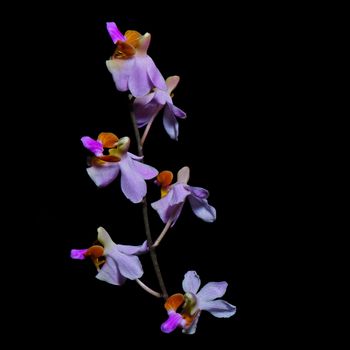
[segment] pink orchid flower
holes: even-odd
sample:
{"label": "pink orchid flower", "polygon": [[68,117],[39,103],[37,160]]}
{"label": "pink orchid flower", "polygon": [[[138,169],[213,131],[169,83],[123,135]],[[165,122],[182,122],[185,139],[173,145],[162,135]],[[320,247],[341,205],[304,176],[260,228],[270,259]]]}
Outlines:
{"label": "pink orchid flower", "polygon": [[180,118],[182,119],[186,118],[186,113],[177,107],[173,105],[172,96],[172,92],[176,87],[180,79],[178,76],[171,76],[166,79],[167,90],[163,90],[156,88],[148,94],[142,97],[137,97],[134,101],[133,106],[136,120],[139,128],[143,127],[152,121],[164,106],[163,119],[163,124],[166,131],[172,139],[177,140],[179,133],[179,125],[176,118]]}
{"label": "pink orchid flower", "polygon": [[[88,136],[81,137],[82,144],[95,155],[90,162],[91,166],[87,168],[87,172],[90,177],[98,187],[104,187],[110,184],[121,172],[121,188],[123,193],[131,202],[136,203],[141,202],[147,192],[147,187],[145,181],[154,178],[159,173],[156,169],[139,161],[143,159],[129,152],[130,140],[127,136],[120,139],[115,135],[111,133],[100,133],[96,141]],[[107,156],[103,154],[105,148],[110,152]]]}
{"label": "pink orchid flower", "polygon": [[168,90],[163,77],[149,55],[147,55],[147,51],[150,44],[151,36],[149,33],[142,35],[136,31],[129,30],[123,35],[119,30],[114,22],[107,22],[107,29],[113,41],[116,45],[116,49],[111,59],[106,61],[107,68],[112,75],[118,91],[125,91],[129,90],[133,96],[138,97],[146,95],[154,87],[164,90]]}
{"label": "pink orchid flower", "polygon": [[188,167],[184,167],[177,173],[177,183],[171,184],[174,175],[169,171],[164,171],[159,174],[156,181],[161,187],[161,199],[151,204],[152,208],[156,210],[164,223],[172,222],[172,226],[175,224],[180,215],[186,199],[188,198],[193,211],[196,216],[207,222],[213,222],[216,218],[216,209],[208,204],[207,199],[209,195],[209,192],[203,188],[190,186],[187,184],[189,179],[190,170]]}
{"label": "pink orchid flower", "polygon": [[143,275],[143,271],[141,263],[137,255],[143,254],[148,252],[148,248],[146,240],[141,246],[135,246],[115,244],[108,233],[103,227],[98,227],[98,241],[104,246],[95,245],[87,249],[75,249],[71,250],[71,258],[80,260],[88,258],[91,258],[98,271],[96,278],[102,281],[115,285],[123,285],[127,279],[134,280],[138,279]]}
{"label": "pink orchid flower", "polygon": [[[198,274],[194,271],[188,271],[185,275],[182,285],[185,292],[185,294],[175,294],[168,298],[165,305],[169,317],[161,326],[162,332],[169,333],[173,331],[177,328],[182,328],[184,333],[189,334],[194,334],[196,331],[197,325],[201,311],[208,311],[214,316],[220,318],[227,318],[233,316],[236,312],[236,307],[225,301],[217,298],[222,297],[225,293],[228,285],[227,282],[212,282],[205,284],[199,292],[198,292],[201,282]],[[177,310],[181,305],[183,310],[179,314]]]}

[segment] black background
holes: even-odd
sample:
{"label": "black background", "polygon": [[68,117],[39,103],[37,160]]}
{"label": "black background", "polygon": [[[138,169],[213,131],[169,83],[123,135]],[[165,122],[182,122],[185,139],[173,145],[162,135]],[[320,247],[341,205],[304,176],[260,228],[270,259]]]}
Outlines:
{"label": "black background", "polygon": [[[279,118],[281,111],[289,114],[289,107],[283,106],[285,67],[281,62],[289,53],[283,48],[284,34],[278,31],[287,15],[284,8],[277,20],[269,9],[250,6],[227,9],[204,7],[193,14],[172,4],[172,8],[149,5],[146,9],[134,8],[123,11],[116,5],[100,9],[90,7],[79,10],[52,8],[26,18],[26,37],[19,50],[27,55],[28,65],[22,87],[24,91],[23,103],[32,113],[23,122],[35,152],[31,156],[29,184],[31,203],[27,207],[34,221],[33,235],[26,236],[30,248],[29,271],[21,278],[26,292],[19,318],[26,321],[35,312],[41,321],[30,337],[37,340],[44,331],[55,339],[70,337],[72,343],[99,340],[112,344],[122,337],[127,341],[189,338],[178,331],[166,336],[160,332],[160,325],[166,318],[166,313],[160,301],[147,294],[130,280],[123,287],[115,287],[96,280],[94,267],[88,262],[70,260],[70,249],[88,247],[96,238],[96,227],[104,226],[116,242],[123,244],[139,244],[145,239],[140,205],[133,205],[121,194],[119,180],[104,189],[97,189],[85,172],[87,152],[79,140],[85,134],[95,138],[101,130],[113,132],[119,136],[132,136],[127,93],[117,92],[105,63],[115,48],[105,28],[106,21],[115,21],[122,32],[132,29],[153,34],[149,53],[164,76],[179,75],[182,80],[175,91],[174,104],[187,112],[188,118],[180,123],[180,135],[178,143],[169,139],[158,115],[144,148],[146,162],[160,170],[168,169],[174,172],[186,164],[191,168],[190,185],[207,188],[210,192],[209,203],[217,209],[217,221],[211,225],[195,217],[187,204],[176,226],[167,235],[158,251],[159,261],[169,293],[181,292],[181,284],[185,271],[196,270],[202,279],[202,285],[210,281],[226,280],[229,286],[223,299],[237,306],[237,314],[229,319],[217,319],[207,313],[202,314],[196,334],[190,339],[231,339],[233,344],[244,344],[270,338],[276,327],[276,319],[271,316],[271,300],[279,297],[279,288],[270,290],[271,270],[278,259],[270,254],[271,242],[279,244],[279,229],[291,230],[282,221],[284,188],[281,178],[288,169],[280,165],[283,151],[279,146],[288,133],[288,122]],[[157,290],[149,256],[142,256],[145,273],[142,280]],[[150,208],[151,229],[154,238],[162,230],[162,224],[156,213]],[[159,199],[159,190],[150,180],[148,194],[150,202]],[[282,255],[286,248],[282,241],[277,253]],[[133,141],[130,151],[136,153]]]}

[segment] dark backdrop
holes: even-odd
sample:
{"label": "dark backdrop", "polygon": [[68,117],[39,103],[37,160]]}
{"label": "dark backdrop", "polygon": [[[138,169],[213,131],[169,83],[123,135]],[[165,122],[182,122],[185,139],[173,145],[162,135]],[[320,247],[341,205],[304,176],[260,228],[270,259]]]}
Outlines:
{"label": "dark backdrop", "polygon": [[[115,287],[96,280],[93,266],[88,262],[73,261],[69,257],[70,249],[88,247],[96,238],[96,228],[103,225],[119,244],[140,244],[144,239],[141,206],[131,204],[120,192],[119,179],[105,189],[97,189],[85,172],[87,152],[83,148],[79,139],[86,134],[95,138],[100,131],[114,132],[119,136],[133,136],[128,113],[127,93],[117,92],[105,64],[114,47],[105,28],[105,21],[115,21],[123,32],[129,29],[152,33],[149,53],[165,77],[176,74],[182,78],[175,92],[174,103],[187,112],[188,118],[180,123],[179,142],[170,140],[163,128],[160,116],[156,119],[144,149],[146,162],[161,170],[168,169],[174,172],[186,164],[191,168],[191,185],[207,188],[210,192],[209,203],[217,208],[217,221],[211,224],[203,222],[193,215],[187,203],[175,228],[167,234],[157,254],[169,293],[180,292],[184,272],[196,269],[203,282],[226,280],[230,284],[223,299],[237,306],[237,314],[229,319],[217,319],[206,313],[202,314],[194,340],[200,337],[216,339],[230,338],[233,344],[259,340],[270,335],[274,325],[268,321],[269,304],[265,299],[266,294],[273,299],[278,290],[267,294],[272,258],[265,252],[271,241],[277,241],[281,220],[279,177],[282,171],[278,166],[282,152],[276,147],[285,127],[278,120],[282,98],[278,59],[285,54],[277,49],[281,39],[277,33],[279,26],[266,8],[203,8],[194,14],[178,8],[173,8],[156,8],[164,14],[155,15],[153,5],[144,11],[121,11],[117,5],[102,10],[91,8],[87,11],[51,9],[26,19],[27,39],[21,49],[30,54],[28,61],[32,68],[28,70],[24,84],[33,113],[25,122],[36,152],[31,159],[30,184],[32,204],[27,205],[35,224],[32,236],[27,237],[36,262],[25,275],[26,293],[24,315],[39,314],[40,326],[30,334],[35,340],[45,331],[56,339],[70,337],[73,342],[96,340],[109,333],[111,344],[119,339],[162,339],[184,337],[179,330],[170,335],[161,334],[159,327],[167,316],[160,302],[129,281],[123,287]],[[143,256],[142,260],[145,272],[143,280],[157,289],[149,257]],[[151,230],[155,238],[163,226],[156,213],[150,208]],[[150,202],[159,198],[158,188],[148,182]],[[136,153],[135,144],[131,143],[131,151]]]}

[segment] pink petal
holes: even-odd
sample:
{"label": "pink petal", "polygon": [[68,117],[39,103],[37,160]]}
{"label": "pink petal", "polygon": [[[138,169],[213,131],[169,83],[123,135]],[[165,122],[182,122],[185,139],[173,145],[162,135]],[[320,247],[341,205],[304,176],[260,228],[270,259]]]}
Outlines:
{"label": "pink petal", "polygon": [[89,250],[87,249],[72,249],[71,252],[70,257],[73,259],[84,260],[86,258],[84,254]]}
{"label": "pink petal", "polygon": [[227,282],[223,281],[221,282],[211,282],[204,285],[202,289],[197,293],[197,298],[202,301],[209,301],[222,297],[225,293],[228,285]]}
{"label": "pink petal", "polygon": [[82,141],[84,147],[93,153],[97,156],[101,156],[103,153],[104,148],[103,147],[102,142],[99,140],[95,140],[88,136],[85,136],[81,138],[81,142]]}
{"label": "pink petal", "polygon": [[124,36],[119,30],[114,22],[107,22],[106,24],[107,30],[113,42],[115,43],[119,40],[124,41],[127,39]]}
{"label": "pink petal", "polygon": [[176,329],[177,327],[181,326],[183,319],[181,315],[181,314],[174,312],[169,314],[169,318],[161,325],[161,331],[164,333],[170,333]]}
{"label": "pink petal", "polygon": [[131,202],[136,203],[140,203],[147,192],[147,189],[145,181],[135,168],[134,168],[132,159],[127,156],[119,162],[121,173],[121,188],[124,194]]}
{"label": "pink petal", "polygon": [[188,271],[185,275],[182,284],[183,290],[187,293],[191,293],[196,294],[199,288],[201,283],[200,278],[196,272],[194,271]]}
{"label": "pink petal", "polygon": [[87,172],[90,177],[98,187],[104,187],[108,185],[118,176],[120,168],[119,165],[122,162],[118,163],[106,163],[106,165],[100,166],[94,166],[87,168]]}

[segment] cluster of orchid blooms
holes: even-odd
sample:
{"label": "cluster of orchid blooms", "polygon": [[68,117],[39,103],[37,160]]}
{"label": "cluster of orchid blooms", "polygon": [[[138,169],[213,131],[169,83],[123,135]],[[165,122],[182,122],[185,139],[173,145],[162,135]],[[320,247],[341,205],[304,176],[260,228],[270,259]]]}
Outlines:
{"label": "cluster of orchid blooms", "polygon": [[[138,256],[155,250],[170,227],[174,226],[179,217],[187,198],[195,215],[206,222],[213,222],[216,218],[216,209],[208,204],[208,191],[202,188],[188,185],[190,170],[186,166],[177,172],[177,181],[173,184],[173,173],[167,170],[159,172],[153,167],[143,162],[143,154],[137,155],[129,152],[130,137],[118,138],[115,134],[108,132],[101,132],[96,139],[86,136],[81,138],[83,145],[94,155],[90,158],[87,173],[98,187],[104,187],[110,184],[120,175],[121,190],[132,203],[145,202],[147,191],[146,180],[155,179],[155,183],[160,186],[161,199],[150,204],[165,225],[163,230],[156,241],[149,240],[138,246],[116,244],[102,226],[98,228],[97,244],[87,249],[73,249],[70,257],[74,259],[91,259],[97,270],[96,279],[115,285],[122,285],[127,279],[134,280],[147,291],[156,296],[165,298],[165,307],[169,318],[160,326],[163,333],[169,333],[178,328],[182,328],[183,332],[189,334],[195,333],[200,313],[205,310],[217,317],[230,317],[236,313],[236,307],[219,298],[226,294],[227,282],[209,282],[198,292],[201,282],[199,277],[195,271],[188,271],[185,275],[182,284],[184,293],[178,293],[168,297],[156,292],[139,280],[144,272]],[[179,133],[179,124],[177,118],[185,118],[187,114],[173,104],[172,93],[179,82],[179,76],[171,76],[165,80],[153,61],[147,53],[151,38],[149,33],[142,35],[136,31],[128,30],[123,36],[114,22],[107,22],[107,30],[115,45],[115,50],[111,58],[106,63],[108,70],[112,74],[117,90],[131,92],[132,116],[138,128],[146,127],[138,146],[142,147],[155,117],[163,110],[163,124],[166,131],[172,139],[177,140]]]}

